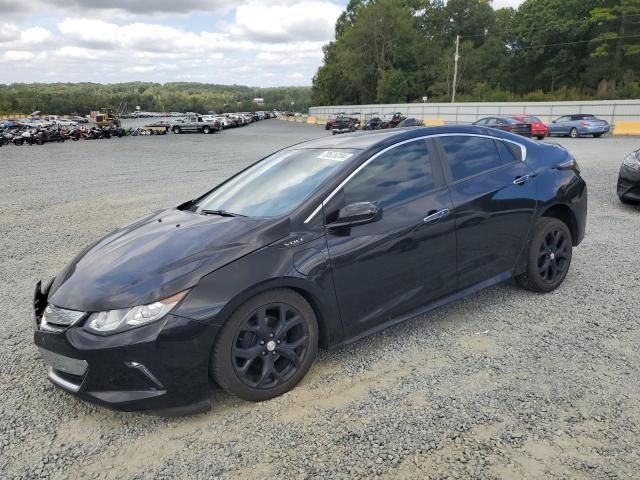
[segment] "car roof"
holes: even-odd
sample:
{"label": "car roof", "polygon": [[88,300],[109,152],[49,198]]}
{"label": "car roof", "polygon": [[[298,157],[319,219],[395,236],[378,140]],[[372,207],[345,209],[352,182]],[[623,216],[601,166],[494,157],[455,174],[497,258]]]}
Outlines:
{"label": "car roof", "polygon": [[343,149],[357,149],[362,150],[379,147],[384,147],[402,141],[417,137],[442,134],[464,133],[509,138],[514,137],[520,142],[526,142],[525,138],[517,137],[499,130],[473,125],[447,125],[449,126],[393,128],[381,131],[365,132],[328,136],[294,145],[290,149],[320,149],[324,148]]}

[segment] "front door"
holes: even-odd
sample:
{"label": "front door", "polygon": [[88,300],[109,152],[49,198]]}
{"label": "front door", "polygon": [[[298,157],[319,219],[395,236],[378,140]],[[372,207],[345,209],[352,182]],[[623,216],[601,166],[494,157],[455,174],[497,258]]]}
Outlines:
{"label": "front door", "polygon": [[[324,207],[326,235],[337,298],[346,334],[350,338],[454,291],[456,287],[456,262],[454,221],[450,212],[452,205],[433,142],[423,139],[419,139],[395,147],[375,157],[344,185],[340,192]],[[340,208],[357,202],[371,202],[383,209],[381,219],[371,223],[352,227],[347,230],[332,230],[330,223]]]}
{"label": "front door", "polygon": [[445,175],[449,181],[457,236],[458,286],[460,290],[499,277],[507,278],[511,273],[528,237],[537,203],[536,187],[530,180],[533,173],[523,160],[520,148],[513,144],[483,136],[456,135],[437,138],[445,160],[444,165]]}

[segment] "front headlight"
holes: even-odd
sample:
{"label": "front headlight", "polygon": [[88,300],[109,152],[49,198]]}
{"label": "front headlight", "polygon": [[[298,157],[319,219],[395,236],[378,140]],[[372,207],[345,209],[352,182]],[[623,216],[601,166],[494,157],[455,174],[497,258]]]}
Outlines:
{"label": "front headlight", "polygon": [[640,151],[636,151],[636,152],[631,153],[625,157],[625,158],[622,164],[634,170],[639,171],[640,171],[640,161],[639,154],[640,156]]}
{"label": "front headlight", "polygon": [[159,320],[171,311],[186,295],[189,291],[183,291],[165,299],[146,305],[138,306],[131,308],[92,313],[85,323],[85,329],[93,333],[102,334],[107,334],[116,333]]}

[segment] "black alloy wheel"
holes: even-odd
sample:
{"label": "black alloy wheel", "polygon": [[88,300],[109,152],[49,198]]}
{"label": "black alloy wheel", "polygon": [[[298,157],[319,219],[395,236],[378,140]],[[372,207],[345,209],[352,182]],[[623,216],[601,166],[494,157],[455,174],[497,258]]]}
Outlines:
{"label": "black alloy wheel", "polygon": [[237,309],[226,323],[214,347],[211,368],[215,380],[226,391],[247,400],[258,401],[269,399],[282,394],[294,387],[309,369],[317,352],[318,330],[315,314],[304,298],[292,290],[280,289],[259,294]]}
{"label": "black alloy wheel", "polygon": [[516,278],[517,283],[523,287],[536,292],[549,292],[556,288],[562,283],[568,272],[572,256],[572,239],[570,231],[566,224],[559,219],[547,217],[541,217],[535,225],[529,248],[528,256],[527,271]]}
{"label": "black alloy wheel", "polygon": [[564,272],[566,265],[568,246],[567,240],[562,229],[552,229],[546,234],[542,243],[539,248],[538,265],[539,274],[544,282],[551,284],[555,282]]}

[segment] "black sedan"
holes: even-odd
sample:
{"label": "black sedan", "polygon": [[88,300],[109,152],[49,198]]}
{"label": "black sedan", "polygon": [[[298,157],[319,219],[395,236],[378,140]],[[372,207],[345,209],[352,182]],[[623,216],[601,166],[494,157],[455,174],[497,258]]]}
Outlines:
{"label": "black sedan", "polygon": [[507,117],[485,117],[473,123],[474,125],[485,126],[505,131],[527,137],[532,137],[532,127],[530,123],[523,122]]}
{"label": "black sedan", "polygon": [[229,393],[254,401],[269,399],[292,389],[308,371],[319,347],[336,348],[509,279],[535,292],[551,292],[563,282],[571,264],[572,250],[584,238],[588,191],[573,156],[560,146],[540,144],[499,130],[470,126],[390,130],[328,137],[290,147],[264,158],[203,195],[174,208],[157,211],[116,230],[84,250],[52,280],[36,287],[34,306],[35,342],[48,366],[48,378],[59,387],[86,400],[122,410],[156,409],[197,404],[204,409],[210,400],[210,378]]}
{"label": "black sedan", "polygon": [[617,187],[617,192],[620,199],[623,203],[640,204],[640,149],[626,156],[620,169]]}

